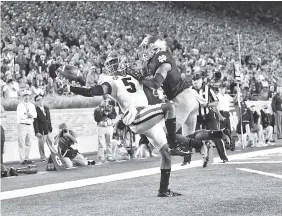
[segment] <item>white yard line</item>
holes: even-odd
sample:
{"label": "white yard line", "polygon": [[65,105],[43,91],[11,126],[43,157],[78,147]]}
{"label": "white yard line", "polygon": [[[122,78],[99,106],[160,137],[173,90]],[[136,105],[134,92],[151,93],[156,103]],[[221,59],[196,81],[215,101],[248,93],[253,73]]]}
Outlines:
{"label": "white yard line", "polygon": [[282,175],[271,173],[260,171],[251,169],[243,168],[235,168],[241,171],[250,172],[250,173],[254,173],[267,176],[273,177],[277,178],[282,179]]}
{"label": "white yard line", "polygon": [[225,163],[215,163],[213,164],[227,165],[231,165],[246,164],[277,164],[282,163],[282,161],[245,161],[241,162],[230,162],[223,164]]}
{"label": "white yard line", "polygon": [[[83,179],[72,181],[68,181],[60,183],[46,185],[29,188],[20,189],[8,191],[0,192],[0,200],[4,200],[34,195],[70,189],[82,187],[99,184],[129,179],[158,174],[160,171],[159,166],[154,168],[144,169],[121,173],[105,176]],[[282,147],[279,148],[269,149],[258,151],[239,154],[229,156],[229,160],[243,159],[245,158],[263,156],[275,153],[282,152]],[[192,161],[190,165],[185,166],[181,166],[181,164],[176,164],[172,165],[172,171],[184,170],[196,167],[202,167],[202,160],[195,160],[197,161]],[[218,158],[214,158],[214,162],[218,162],[221,160]]]}

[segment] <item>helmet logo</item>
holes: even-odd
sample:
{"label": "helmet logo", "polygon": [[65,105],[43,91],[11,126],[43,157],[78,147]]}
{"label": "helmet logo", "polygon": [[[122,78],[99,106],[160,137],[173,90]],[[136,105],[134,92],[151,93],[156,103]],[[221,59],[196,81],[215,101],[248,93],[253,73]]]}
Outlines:
{"label": "helmet logo", "polygon": [[162,55],[158,57],[158,61],[161,63],[165,62],[167,59],[168,58],[164,55]]}

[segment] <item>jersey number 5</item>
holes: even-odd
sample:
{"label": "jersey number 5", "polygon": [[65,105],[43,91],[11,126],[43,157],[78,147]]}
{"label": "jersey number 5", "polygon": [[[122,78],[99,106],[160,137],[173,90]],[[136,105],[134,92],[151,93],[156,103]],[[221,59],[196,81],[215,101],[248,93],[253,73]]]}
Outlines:
{"label": "jersey number 5", "polygon": [[128,78],[122,78],[122,80],[125,86],[131,86],[125,90],[127,90],[127,91],[131,93],[135,93],[136,92],[136,88],[134,83],[133,82],[129,82],[131,81],[131,77],[126,77]]}

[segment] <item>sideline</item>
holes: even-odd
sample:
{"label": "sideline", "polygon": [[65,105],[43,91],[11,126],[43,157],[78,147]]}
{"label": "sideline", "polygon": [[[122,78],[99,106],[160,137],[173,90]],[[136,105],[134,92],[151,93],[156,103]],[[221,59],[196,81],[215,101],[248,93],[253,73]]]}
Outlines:
{"label": "sideline", "polygon": [[238,170],[246,172],[254,173],[267,176],[273,177],[277,178],[282,179],[282,175],[272,173],[260,171],[251,169],[243,168],[235,168]]}
{"label": "sideline", "polygon": [[[99,184],[129,179],[147,176],[157,174],[161,172],[158,166],[154,168],[145,169],[133,171],[104,176],[97,177],[65,182],[34,187],[14,190],[2,192],[0,194],[0,200],[4,200],[35,195],[40,194],[70,189],[82,187]],[[242,159],[252,157],[264,156],[275,153],[282,153],[282,147],[270,149],[263,150],[233,155],[229,156],[229,160]],[[172,165],[172,171],[184,170],[196,167],[202,167],[202,160],[195,160],[197,161],[192,161],[190,165],[185,166],[181,166],[181,163]],[[218,158],[214,158],[215,164],[221,160]]]}

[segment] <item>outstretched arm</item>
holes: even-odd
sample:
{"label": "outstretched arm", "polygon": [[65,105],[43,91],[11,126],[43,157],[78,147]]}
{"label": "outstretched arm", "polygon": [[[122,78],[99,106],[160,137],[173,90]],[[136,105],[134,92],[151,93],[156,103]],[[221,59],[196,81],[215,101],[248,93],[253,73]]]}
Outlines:
{"label": "outstretched arm", "polygon": [[81,95],[86,97],[101,96],[105,94],[111,94],[112,88],[111,90],[111,85],[108,83],[104,83],[101,85],[96,85],[90,88],[78,87],[69,86],[69,91],[70,91],[75,94]]}
{"label": "outstretched arm", "polygon": [[147,86],[155,89],[159,89],[166,78],[167,77],[167,73],[171,70],[171,65],[168,63],[163,63],[157,70],[155,76],[153,78],[145,79],[142,82],[143,84]]}

